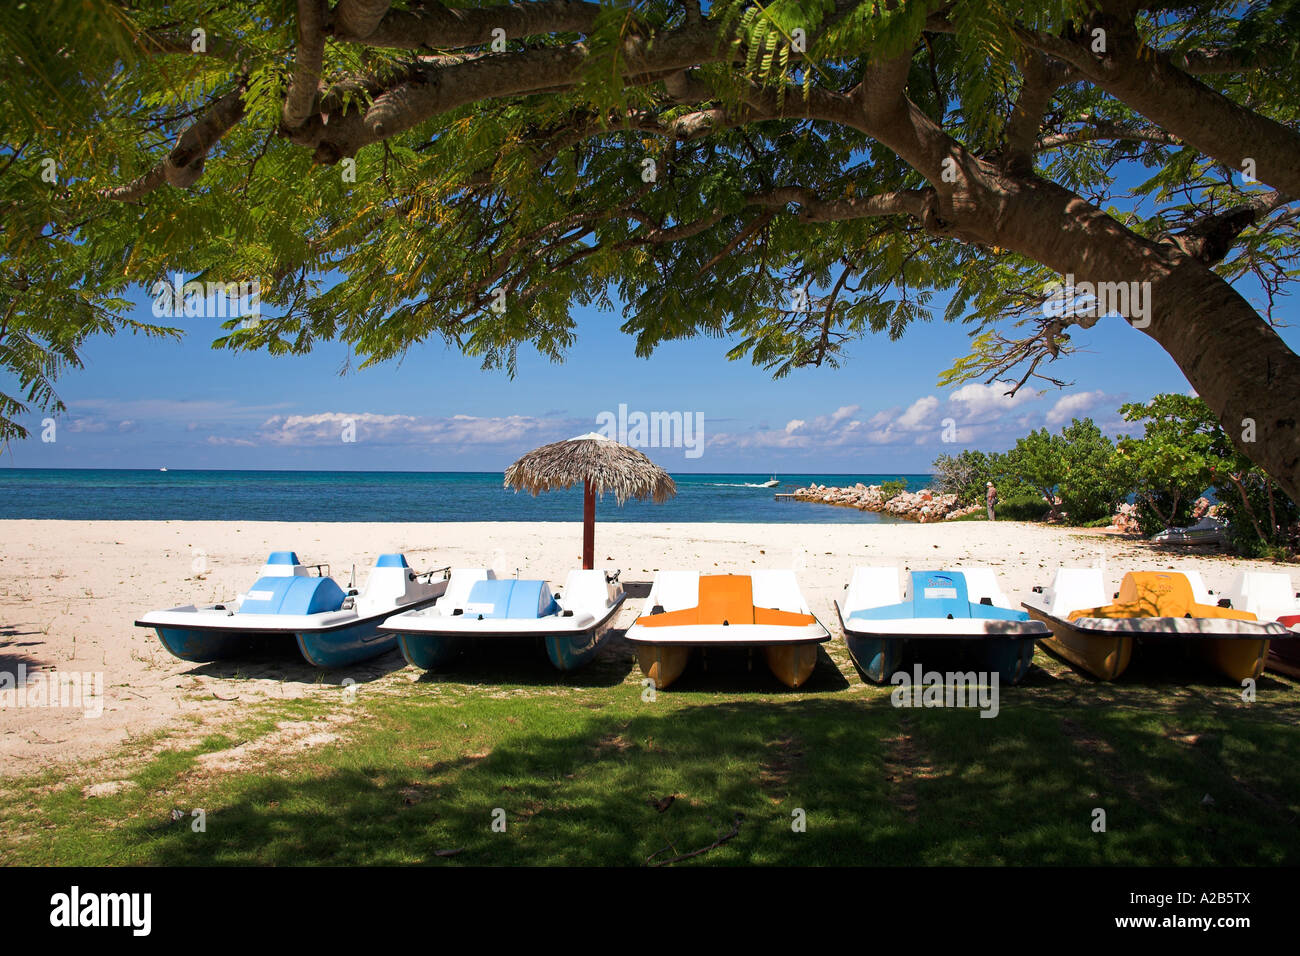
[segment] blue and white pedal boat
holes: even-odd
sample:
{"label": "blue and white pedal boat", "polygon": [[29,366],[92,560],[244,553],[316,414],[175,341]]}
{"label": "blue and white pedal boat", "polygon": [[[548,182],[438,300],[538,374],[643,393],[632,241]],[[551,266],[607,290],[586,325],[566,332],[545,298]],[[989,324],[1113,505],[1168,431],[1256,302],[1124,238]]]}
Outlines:
{"label": "blue and white pedal boat", "polygon": [[546,580],[499,579],[491,569],[453,569],[443,599],[433,606],[394,615],[383,624],[380,630],[395,637],[408,663],[425,670],[443,669],[476,642],[480,649],[502,641],[540,640],[552,664],[561,671],[570,671],[589,663],[603,643],[626,596],[617,575],[600,569],[570,571],[561,592],[553,594]]}
{"label": "blue and white pedal boat", "polygon": [[1018,683],[1029,671],[1037,640],[1051,635],[1045,624],[1030,619],[1026,612],[1016,609],[998,587],[993,569],[984,567],[910,572],[901,591],[898,567],[858,567],[842,596],[835,602],[849,650],[861,671],[872,681],[884,683],[909,663],[938,664],[958,656],[989,672],[997,672],[1001,682]]}
{"label": "blue and white pedal boat", "polygon": [[272,552],[253,587],[229,602],[205,606],[188,605],[147,613],[134,624],[155,629],[166,650],[186,661],[207,662],[238,657],[268,641],[293,638],[306,661],[321,667],[342,667],[382,654],[397,645],[394,636],[379,629],[381,623],[396,612],[432,606],[448,587],[446,568],[416,574],[401,553],[384,554],[378,558],[362,591],[350,586],[346,591],[328,573],[328,565],[304,565],[293,551]]}

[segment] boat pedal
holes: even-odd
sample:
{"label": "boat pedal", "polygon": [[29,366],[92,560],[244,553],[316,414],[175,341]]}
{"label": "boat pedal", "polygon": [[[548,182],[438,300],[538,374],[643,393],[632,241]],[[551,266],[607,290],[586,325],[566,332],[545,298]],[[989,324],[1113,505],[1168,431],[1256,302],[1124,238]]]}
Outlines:
{"label": "boat pedal", "polygon": [[567,609],[562,612],[562,617],[570,618],[574,616],[574,611],[571,609]]}
{"label": "boat pedal", "polygon": [[729,626],[729,621],[725,619],[724,619],[722,623],[722,626]]}
{"label": "boat pedal", "polygon": [[464,608],[455,608],[452,612],[452,616],[460,616],[464,614]]}
{"label": "boat pedal", "polygon": [[664,607],[660,604],[655,604],[652,608],[650,612],[651,615],[663,614],[665,611]]}
{"label": "boat pedal", "polygon": [[954,619],[952,614],[950,612],[947,616],[948,621],[949,620],[953,620]]}
{"label": "boat pedal", "polygon": [[993,604],[991,597],[981,597],[979,603],[985,606],[992,606]]}
{"label": "boat pedal", "polygon": [[1232,604],[1231,600],[1227,598],[1222,598],[1217,601],[1217,606],[1221,608],[1231,608]]}

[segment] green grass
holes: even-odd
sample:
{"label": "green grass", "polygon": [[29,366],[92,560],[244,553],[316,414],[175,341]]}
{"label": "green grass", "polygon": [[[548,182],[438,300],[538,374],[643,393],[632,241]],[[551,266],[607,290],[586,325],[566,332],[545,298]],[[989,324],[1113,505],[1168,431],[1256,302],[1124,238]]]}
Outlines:
{"label": "green grass", "polygon": [[[707,847],[741,817],[738,835],[686,864],[1295,864],[1300,862],[1300,694],[1295,683],[1265,676],[1254,705],[1207,675],[1137,678],[1110,685],[1089,682],[1040,652],[1029,684],[1002,690],[1000,716],[983,720],[975,710],[895,709],[887,689],[864,686],[837,645],[806,692],[781,691],[761,666],[688,673],[679,686],[643,702],[638,673],[623,650],[566,679],[535,659],[467,662],[455,672],[410,683],[403,672],[362,688],[352,704],[325,695],[252,707],[244,718],[188,746],[153,740],[105,763],[95,779],[128,779],[136,785],[108,797],[83,797],[84,780],[66,781],[52,774],[7,784],[0,796],[0,862],[8,864],[639,864]],[[282,721],[328,721],[340,740],[304,749],[258,755],[238,771],[213,770],[202,757],[263,740]],[[1092,832],[1093,808],[1106,811],[1107,833]],[[194,807],[206,811],[206,833],[192,831]],[[806,813],[806,833],[791,829],[795,810]],[[505,833],[491,828],[495,808],[504,810]],[[676,795],[662,813],[651,803]]]}

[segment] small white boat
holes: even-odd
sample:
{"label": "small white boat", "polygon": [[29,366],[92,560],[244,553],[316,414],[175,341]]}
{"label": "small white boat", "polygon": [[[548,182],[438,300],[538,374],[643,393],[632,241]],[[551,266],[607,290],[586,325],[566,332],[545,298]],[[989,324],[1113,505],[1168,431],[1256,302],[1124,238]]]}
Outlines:
{"label": "small white boat", "polygon": [[1275,637],[1270,643],[1265,665],[1269,669],[1300,679],[1300,592],[1295,591],[1290,574],[1286,572],[1242,572],[1225,596],[1233,608],[1253,613],[1260,621],[1274,621],[1288,628],[1291,635],[1282,639]]}
{"label": "small white boat", "polygon": [[779,480],[772,476],[767,482],[761,483],[760,487],[767,488],[775,487],[780,484]]}
{"label": "small white boat", "polygon": [[684,670],[693,650],[723,647],[762,647],[771,672],[790,687],[799,687],[810,677],[816,665],[817,645],[829,639],[830,633],[811,613],[792,570],[761,570],[742,575],[730,574],[703,575],[696,571],[658,571],[641,614],[626,633],[626,639],[635,646],[641,671],[661,690],[672,684]]}
{"label": "small white boat", "polygon": [[1047,627],[1016,608],[998,586],[993,568],[975,567],[909,572],[903,591],[899,589],[900,570],[896,567],[858,567],[836,606],[851,655],[864,674],[872,681],[885,682],[906,665],[906,658],[914,657],[926,663],[935,657],[974,651],[982,669],[997,672],[1004,683],[1018,683],[1030,670],[1036,640],[1051,635]]}
{"label": "small white boat", "polygon": [[1167,529],[1151,537],[1150,542],[1168,545],[1208,545],[1225,544],[1227,540],[1227,523],[1217,518],[1207,515],[1191,526]]}
{"label": "small white boat", "polygon": [[160,472],[166,472],[169,470],[165,467],[163,467],[159,468]]}
{"label": "small white boat", "polygon": [[306,661],[321,667],[341,667],[384,653],[396,644],[395,638],[379,631],[379,624],[396,611],[434,604],[447,587],[446,568],[416,574],[401,553],[380,555],[363,590],[341,588],[328,574],[328,565],[303,565],[294,551],[272,552],[252,589],[231,601],[207,606],[186,605],[148,613],[135,622],[136,626],[154,628],[167,651],[186,661],[205,662],[241,656],[256,643],[292,636]]}
{"label": "small white boat", "polygon": [[451,572],[444,597],[435,606],[396,614],[381,625],[381,631],[395,636],[408,663],[425,670],[441,669],[461,654],[476,638],[487,644],[500,640],[542,640],[552,664],[562,671],[573,670],[589,662],[598,652],[626,596],[617,575],[600,569],[570,571],[562,591],[553,595],[546,581],[499,578],[489,569],[456,569]]}

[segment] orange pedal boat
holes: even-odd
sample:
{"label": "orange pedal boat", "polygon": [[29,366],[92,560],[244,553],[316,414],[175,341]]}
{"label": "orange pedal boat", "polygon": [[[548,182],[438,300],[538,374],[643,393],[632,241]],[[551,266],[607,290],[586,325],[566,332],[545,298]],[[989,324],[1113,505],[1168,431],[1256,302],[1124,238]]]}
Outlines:
{"label": "orange pedal boat", "polygon": [[642,672],[661,690],[672,684],[683,673],[694,649],[717,647],[761,647],[771,672],[789,687],[799,687],[811,676],[817,660],[817,644],[829,640],[829,632],[810,612],[800,592],[793,571],[765,570],[743,575],[704,575],[691,571],[664,571],[657,573],[642,612],[625,636],[635,647]]}

